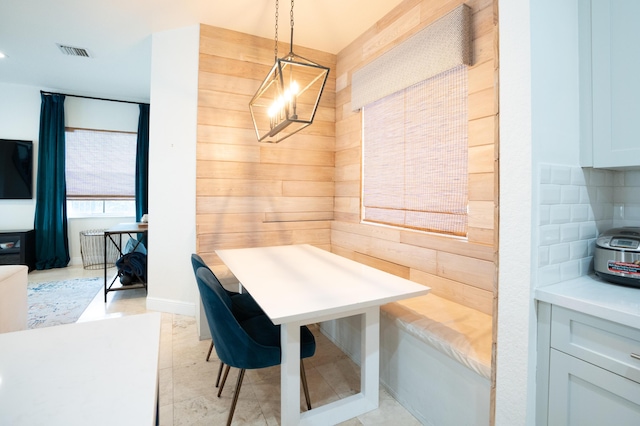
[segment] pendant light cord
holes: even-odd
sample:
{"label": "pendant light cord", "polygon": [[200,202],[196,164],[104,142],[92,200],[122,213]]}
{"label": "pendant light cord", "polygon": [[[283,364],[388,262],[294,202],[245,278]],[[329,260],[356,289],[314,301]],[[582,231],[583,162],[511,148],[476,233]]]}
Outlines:
{"label": "pendant light cord", "polygon": [[294,6],[294,0],[291,0],[290,19],[291,36],[290,41],[290,55],[294,54],[293,53],[293,40],[294,20],[294,14],[293,10]]}
{"label": "pendant light cord", "polygon": [[[278,32],[279,10],[279,0],[275,0],[275,19],[274,56],[275,57],[274,61],[278,61]],[[291,0],[290,19],[290,50],[289,54],[293,56],[293,42],[294,20],[294,0]]]}
{"label": "pendant light cord", "polygon": [[277,61],[278,57],[278,25],[279,15],[278,11],[279,7],[279,0],[275,0],[275,39],[274,54],[274,58],[275,56],[274,62]]}

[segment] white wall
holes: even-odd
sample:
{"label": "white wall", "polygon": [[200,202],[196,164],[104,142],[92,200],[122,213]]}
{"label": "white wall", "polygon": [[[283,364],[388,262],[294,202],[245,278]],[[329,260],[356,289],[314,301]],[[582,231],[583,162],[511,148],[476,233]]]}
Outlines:
{"label": "white wall", "polygon": [[531,269],[531,211],[532,207],[531,154],[532,137],[531,100],[531,53],[529,0],[507,0],[499,2],[500,54],[500,203],[499,284],[496,387],[495,424],[500,426],[534,424],[532,397],[534,393],[531,385],[530,358],[535,346],[528,331],[532,328]]}
{"label": "white wall", "polygon": [[579,164],[579,139],[578,0],[510,0],[500,2],[500,141],[500,192],[501,196],[498,329],[496,409],[496,425],[535,425],[536,314],[532,294],[538,280],[538,253],[540,213],[540,191],[541,170],[547,173],[551,164],[564,166],[551,169],[566,170]]}
{"label": "white wall", "polygon": [[[9,139],[30,140],[34,142],[34,163],[37,163],[40,110],[40,89],[33,86],[15,85],[0,83],[0,138]],[[0,200],[0,230],[32,229],[34,223],[35,199],[29,200]],[[33,193],[35,197],[35,189],[36,171],[34,166],[33,185]]]}
{"label": "white wall", "polygon": [[189,256],[196,251],[195,222],[195,186],[199,36],[199,25],[152,34],[152,49],[150,129],[149,212],[148,290],[147,303],[149,309],[195,316],[197,292]]}

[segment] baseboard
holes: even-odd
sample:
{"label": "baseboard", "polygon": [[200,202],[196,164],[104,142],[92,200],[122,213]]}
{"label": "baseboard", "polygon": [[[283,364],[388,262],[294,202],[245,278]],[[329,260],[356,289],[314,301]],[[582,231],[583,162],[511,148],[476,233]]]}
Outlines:
{"label": "baseboard", "polygon": [[146,306],[148,310],[155,311],[164,312],[188,316],[195,317],[195,304],[193,303],[182,302],[173,300],[165,299],[154,298],[147,296],[146,302]]}

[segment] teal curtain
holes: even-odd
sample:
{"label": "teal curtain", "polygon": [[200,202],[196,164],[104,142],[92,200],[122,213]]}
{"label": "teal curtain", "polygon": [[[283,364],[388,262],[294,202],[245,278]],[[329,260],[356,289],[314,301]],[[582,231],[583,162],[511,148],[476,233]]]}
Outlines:
{"label": "teal curtain", "polygon": [[149,112],[150,108],[149,104],[139,104],[139,115],[137,139],[136,164],[135,198],[136,204],[136,221],[139,222],[144,214],[148,213],[148,175],[149,153]]}
{"label": "teal curtain", "polygon": [[70,260],[67,230],[65,163],[65,150],[64,95],[42,93],[39,139],[38,144],[38,165],[36,203],[34,223],[36,242],[36,269],[40,270],[63,267],[67,266]]}

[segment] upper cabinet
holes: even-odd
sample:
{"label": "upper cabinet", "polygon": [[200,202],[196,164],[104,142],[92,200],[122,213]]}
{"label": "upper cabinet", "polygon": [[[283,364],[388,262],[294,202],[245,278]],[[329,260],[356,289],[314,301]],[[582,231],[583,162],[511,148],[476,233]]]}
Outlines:
{"label": "upper cabinet", "polygon": [[579,5],[580,104],[581,165],[585,167],[606,168],[640,167],[640,56],[637,51],[640,40],[640,34],[637,30],[637,18],[640,14],[640,2],[636,0],[580,0]]}

